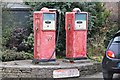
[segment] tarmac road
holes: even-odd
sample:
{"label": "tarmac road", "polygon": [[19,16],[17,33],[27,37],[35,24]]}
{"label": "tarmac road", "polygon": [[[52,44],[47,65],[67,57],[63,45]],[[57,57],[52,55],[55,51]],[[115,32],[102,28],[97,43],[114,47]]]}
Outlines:
{"label": "tarmac road", "polygon": [[[103,77],[102,72],[98,73],[97,73],[93,75],[89,75],[81,78],[83,78],[83,80],[84,80],[84,78],[92,80],[104,80]],[[120,80],[120,74],[114,74],[113,79],[114,80]]]}
{"label": "tarmac road", "polygon": [[[102,74],[102,72],[100,72],[92,75],[88,75],[84,77],[75,78],[71,78],[61,79],[53,79],[56,80],[104,80]],[[114,79],[112,80],[120,80],[120,74],[114,74]]]}
{"label": "tarmac road", "polygon": [[[92,75],[88,75],[84,77],[75,78],[71,78],[61,79],[54,79],[57,80],[104,80],[103,77],[102,72],[100,72]],[[120,74],[114,74],[114,79],[112,80],[120,80]]]}
{"label": "tarmac road", "polygon": [[[31,79],[33,78],[29,79],[1,79],[4,80],[104,80],[102,76],[102,72],[98,73],[97,73],[93,75],[88,75],[84,77],[77,78],[73,78],[59,79],[33,79],[35,78]],[[114,79],[112,80],[120,80],[120,74],[114,74]]]}

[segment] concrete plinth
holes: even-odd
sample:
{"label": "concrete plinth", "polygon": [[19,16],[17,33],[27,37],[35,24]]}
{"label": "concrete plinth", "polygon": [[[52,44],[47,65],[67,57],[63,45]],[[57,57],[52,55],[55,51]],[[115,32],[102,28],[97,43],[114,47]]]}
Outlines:
{"label": "concrete plinth", "polygon": [[42,64],[43,65],[39,64],[32,64],[32,60],[20,60],[18,61],[2,62],[4,63],[0,64],[0,70],[2,74],[2,78],[53,78],[53,72],[54,70],[63,69],[78,69],[80,74],[78,77],[84,76],[96,73],[97,72],[101,71],[101,63],[98,63],[85,60],[87,61],[77,61],[74,63],[67,63],[62,60],[58,60],[56,61],[57,65],[48,64],[50,65]]}

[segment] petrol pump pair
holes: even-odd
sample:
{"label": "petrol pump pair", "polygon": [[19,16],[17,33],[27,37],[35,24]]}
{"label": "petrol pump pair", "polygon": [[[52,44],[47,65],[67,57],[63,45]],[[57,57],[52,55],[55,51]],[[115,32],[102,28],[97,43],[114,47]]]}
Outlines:
{"label": "petrol pump pair", "polygon": [[[56,59],[56,51],[55,53],[56,45],[56,32],[57,14],[57,10],[55,9],[42,8],[40,11],[35,11],[33,16],[34,20],[33,22],[34,24],[34,60],[32,61],[36,62],[40,62],[55,61]],[[81,12],[79,8],[74,8],[72,12],[66,12],[65,18],[65,22],[66,38],[66,58],[69,59],[82,59],[86,58],[86,50],[87,36],[88,18],[88,13],[86,12]],[[60,27],[60,21],[57,22],[59,22],[59,26],[57,27]],[[58,34],[57,36],[59,36],[59,31]],[[60,12],[58,13],[60,14]],[[60,19],[60,15],[59,16]]]}

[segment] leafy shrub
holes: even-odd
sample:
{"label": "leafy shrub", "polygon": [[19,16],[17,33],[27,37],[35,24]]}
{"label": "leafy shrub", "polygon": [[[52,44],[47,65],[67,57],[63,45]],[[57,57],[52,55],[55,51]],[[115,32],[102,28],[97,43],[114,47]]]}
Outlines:
{"label": "leafy shrub", "polygon": [[[2,16],[2,45],[5,46],[10,49],[14,49],[13,48],[17,50],[18,51],[27,51],[28,48],[23,45],[25,44],[22,44],[23,39],[25,39],[29,36],[30,32],[28,27],[27,29],[28,26],[22,27],[25,26],[20,24],[22,23],[18,21],[17,23],[15,15],[17,14],[17,13],[8,9],[6,9],[7,3],[5,3],[5,6],[3,3],[4,6],[2,10],[3,15]],[[19,16],[16,18],[19,18],[20,15],[16,15]]]}
{"label": "leafy shrub", "polygon": [[14,48],[18,51],[28,51],[26,50],[30,47],[27,47],[23,44],[22,43],[23,39],[26,39],[27,38],[29,34],[28,30],[22,27],[16,27],[14,28],[13,29],[13,30],[11,34],[11,36],[7,42],[6,45],[7,48],[12,49]]}
{"label": "leafy shrub", "polygon": [[30,48],[26,51],[28,52],[33,52],[33,48],[34,40],[34,36],[32,32],[28,37],[27,39],[23,39],[23,42],[22,42],[25,46],[26,47]]}
{"label": "leafy shrub", "polygon": [[[9,11],[2,9],[3,10],[2,13],[3,14],[5,15],[2,15],[2,44],[4,47],[9,40],[11,36],[11,34],[13,30],[14,26],[14,22],[12,22],[13,19],[11,13]],[[6,21],[7,20],[9,21]],[[11,23],[11,24],[10,25],[10,23]]]}
{"label": "leafy shrub", "polygon": [[9,49],[6,50],[2,52],[2,56],[1,60],[4,61],[8,61],[19,60],[32,59],[33,57],[33,55],[29,53],[23,52],[25,51],[19,52],[17,52],[13,50],[7,50]]}

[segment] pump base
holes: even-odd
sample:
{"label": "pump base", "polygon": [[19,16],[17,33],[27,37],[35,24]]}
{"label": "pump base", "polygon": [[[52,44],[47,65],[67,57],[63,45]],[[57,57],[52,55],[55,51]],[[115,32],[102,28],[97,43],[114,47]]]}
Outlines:
{"label": "pump base", "polygon": [[67,58],[63,60],[63,62],[70,63],[89,63],[90,61],[91,60],[87,59],[87,57],[84,57],[80,58]]}
{"label": "pump base", "polygon": [[88,58],[86,57],[79,57],[77,58],[66,58],[64,59],[73,60],[83,60]]}
{"label": "pump base", "polygon": [[57,64],[55,63],[56,59],[52,59],[48,60],[46,59],[42,60],[44,59],[41,60],[37,59],[33,59],[32,63],[35,64]]}
{"label": "pump base", "polygon": [[56,61],[56,59],[49,59],[51,60],[44,59],[38,60],[40,59],[33,59],[33,62],[47,62]]}

